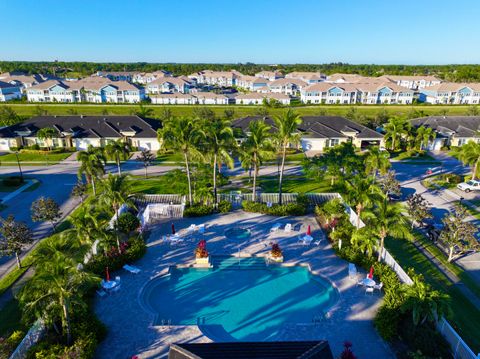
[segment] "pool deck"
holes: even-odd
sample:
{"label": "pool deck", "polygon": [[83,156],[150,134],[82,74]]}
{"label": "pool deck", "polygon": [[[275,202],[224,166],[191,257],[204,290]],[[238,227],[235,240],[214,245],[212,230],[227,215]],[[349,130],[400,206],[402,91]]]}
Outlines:
{"label": "pool deck", "polygon": [[[317,273],[330,280],[340,293],[340,298],[328,313],[328,319],[316,324],[299,325],[291,324],[284,326],[277,340],[301,340],[324,339],[329,341],[334,356],[338,357],[342,350],[344,341],[353,342],[353,350],[358,358],[391,358],[395,357],[387,345],[375,331],[372,320],[382,301],[382,297],[377,290],[373,295],[366,295],[364,289],[356,286],[355,281],[348,278],[348,266],[346,262],[335,255],[329,243],[325,240],[319,245],[304,245],[298,242],[298,235],[305,232],[310,223],[313,238],[319,237],[320,229],[313,216],[295,217],[274,217],[240,211],[236,211],[228,214],[196,218],[171,219],[152,227],[146,255],[139,261],[134,264],[142,270],[139,274],[131,274],[123,270],[113,274],[121,276],[121,288],[119,292],[105,297],[96,299],[95,310],[99,318],[108,328],[108,336],[100,345],[96,354],[96,358],[130,358],[134,355],[144,358],[167,358],[169,344],[177,342],[207,342],[211,341],[195,326],[152,326],[154,316],[146,310],[142,304],[142,290],[151,279],[168,272],[168,268],[173,265],[189,265],[194,263],[193,252],[202,235],[196,232],[184,243],[172,245],[161,241],[162,235],[170,233],[172,222],[179,234],[192,224],[206,224],[206,230],[203,236],[207,241],[207,250],[214,255],[227,254],[245,256],[255,255],[259,256],[266,255],[271,247],[268,243],[275,241],[279,243],[283,251],[286,264],[308,264],[313,272]],[[251,230],[252,235],[249,239],[241,240],[226,239],[223,234],[225,230],[234,226],[241,226]],[[296,230],[286,234],[282,228],[287,223],[291,223]],[[283,224],[281,229],[270,234],[270,228],[277,222]]]}

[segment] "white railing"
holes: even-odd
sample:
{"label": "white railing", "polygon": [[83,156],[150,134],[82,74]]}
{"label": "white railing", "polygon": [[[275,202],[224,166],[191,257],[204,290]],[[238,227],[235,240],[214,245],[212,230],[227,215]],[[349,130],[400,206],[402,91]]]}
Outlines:
{"label": "white railing", "polygon": [[25,358],[28,351],[31,347],[38,343],[43,336],[45,332],[46,328],[41,319],[38,319],[32,326],[27,333],[15,350],[10,356],[9,359],[21,359]]}
{"label": "white railing", "polygon": [[410,285],[414,284],[412,280],[399,264],[398,264],[390,253],[384,248],[382,253],[381,256],[382,261],[392,268],[395,272],[401,281],[406,284]]}

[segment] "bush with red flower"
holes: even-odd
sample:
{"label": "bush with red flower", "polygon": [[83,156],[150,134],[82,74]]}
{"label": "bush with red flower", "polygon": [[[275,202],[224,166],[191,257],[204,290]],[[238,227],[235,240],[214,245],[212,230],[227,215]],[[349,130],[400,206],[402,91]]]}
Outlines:
{"label": "bush with red flower", "polygon": [[271,255],[272,257],[277,258],[282,257],[283,255],[282,251],[278,243],[274,243],[272,244]]}
{"label": "bush with red flower", "polygon": [[206,241],[204,240],[200,240],[194,253],[196,258],[206,258],[210,255],[209,254],[206,248]]}
{"label": "bush with red flower", "polygon": [[342,353],[341,354],[340,359],[355,359],[357,358],[352,351],[352,343],[348,341],[345,341],[344,344],[344,349]]}

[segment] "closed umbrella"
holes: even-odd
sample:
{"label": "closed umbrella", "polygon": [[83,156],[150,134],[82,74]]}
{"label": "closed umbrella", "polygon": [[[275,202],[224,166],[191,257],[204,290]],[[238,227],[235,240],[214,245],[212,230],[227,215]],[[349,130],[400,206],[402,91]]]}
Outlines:
{"label": "closed umbrella", "polygon": [[108,267],[106,267],[106,280],[107,282],[110,281],[110,275]]}
{"label": "closed umbrella", "polygon": [[373,274],[374,270],[373,266],[371,266],[368,276],[369,279],[373,279]]}
{"label": "closed umbrella", "polygon": [[308,225],[307,232],[306,234],[310,236],[311,234],[311,227],[312,226]]}
{"label": "closed umbrella", "polygon": [[172,234],[175,234],[175,228],[173,222],[171,226],[172,232]]}

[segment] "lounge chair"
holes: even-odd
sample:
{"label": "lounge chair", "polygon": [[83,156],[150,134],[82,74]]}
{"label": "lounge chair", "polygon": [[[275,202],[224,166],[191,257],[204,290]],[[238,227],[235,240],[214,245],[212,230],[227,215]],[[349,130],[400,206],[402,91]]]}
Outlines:
{"label": "lounge chair", "polygon": [[138,268],[127,264],[123,266],[123,269],[127,270],[129,272],[134,274],[138,274],[141,270]]}
{"label": "lounge chair", "polygon": [[197,229],[195,224],[191,224],[187,229],[187,233],[191,233],[195,231]]}
{"label": "lounge chair", "polygon": [[121,279],[121,277],[120,276],[116,276],[115,279],[116,282],[120,283]]}
{"label": "lounge chair", "polygon": [[292,228],[292,224],[291,223],[287,223],[285,226],[284,231],[288,233],[291,232]]}
{"label": "lounge chair", "polygon": [[362,286],[363,288],[364,285],[363,280],[359,280],[361,281],[357,281],[356,284],[358,286]]}
{"label": "lounge chair", "polygon": [[383,287],[383,282],[379,282],[381,283],[378,285],[374,285],[374,286],[373,288],[377,290],[381,291]]}
{"label": "lounge chair", "polygon": [[374,287],[367,287],[365,291],[365,294],[369,293],[373,294],[374,290]]}
{"label": "lounge chair", "polygon": [[273,224],[270,230],[270,232],[275,232],[279,230],[281,226],[281,223],[277,223]]}
{"label": "lounge chair", "polygon": [[197,225],[199,226],[197,227],[200,234],[204,234],[205,232],[205,225],[203,224],[199,224],[201,225]]}
{"label": "lounge chair", "polygon": [[355,264],[351,263],[349,263],[348,268],[349,277],[355,279],[357,276],[357,270]]}

